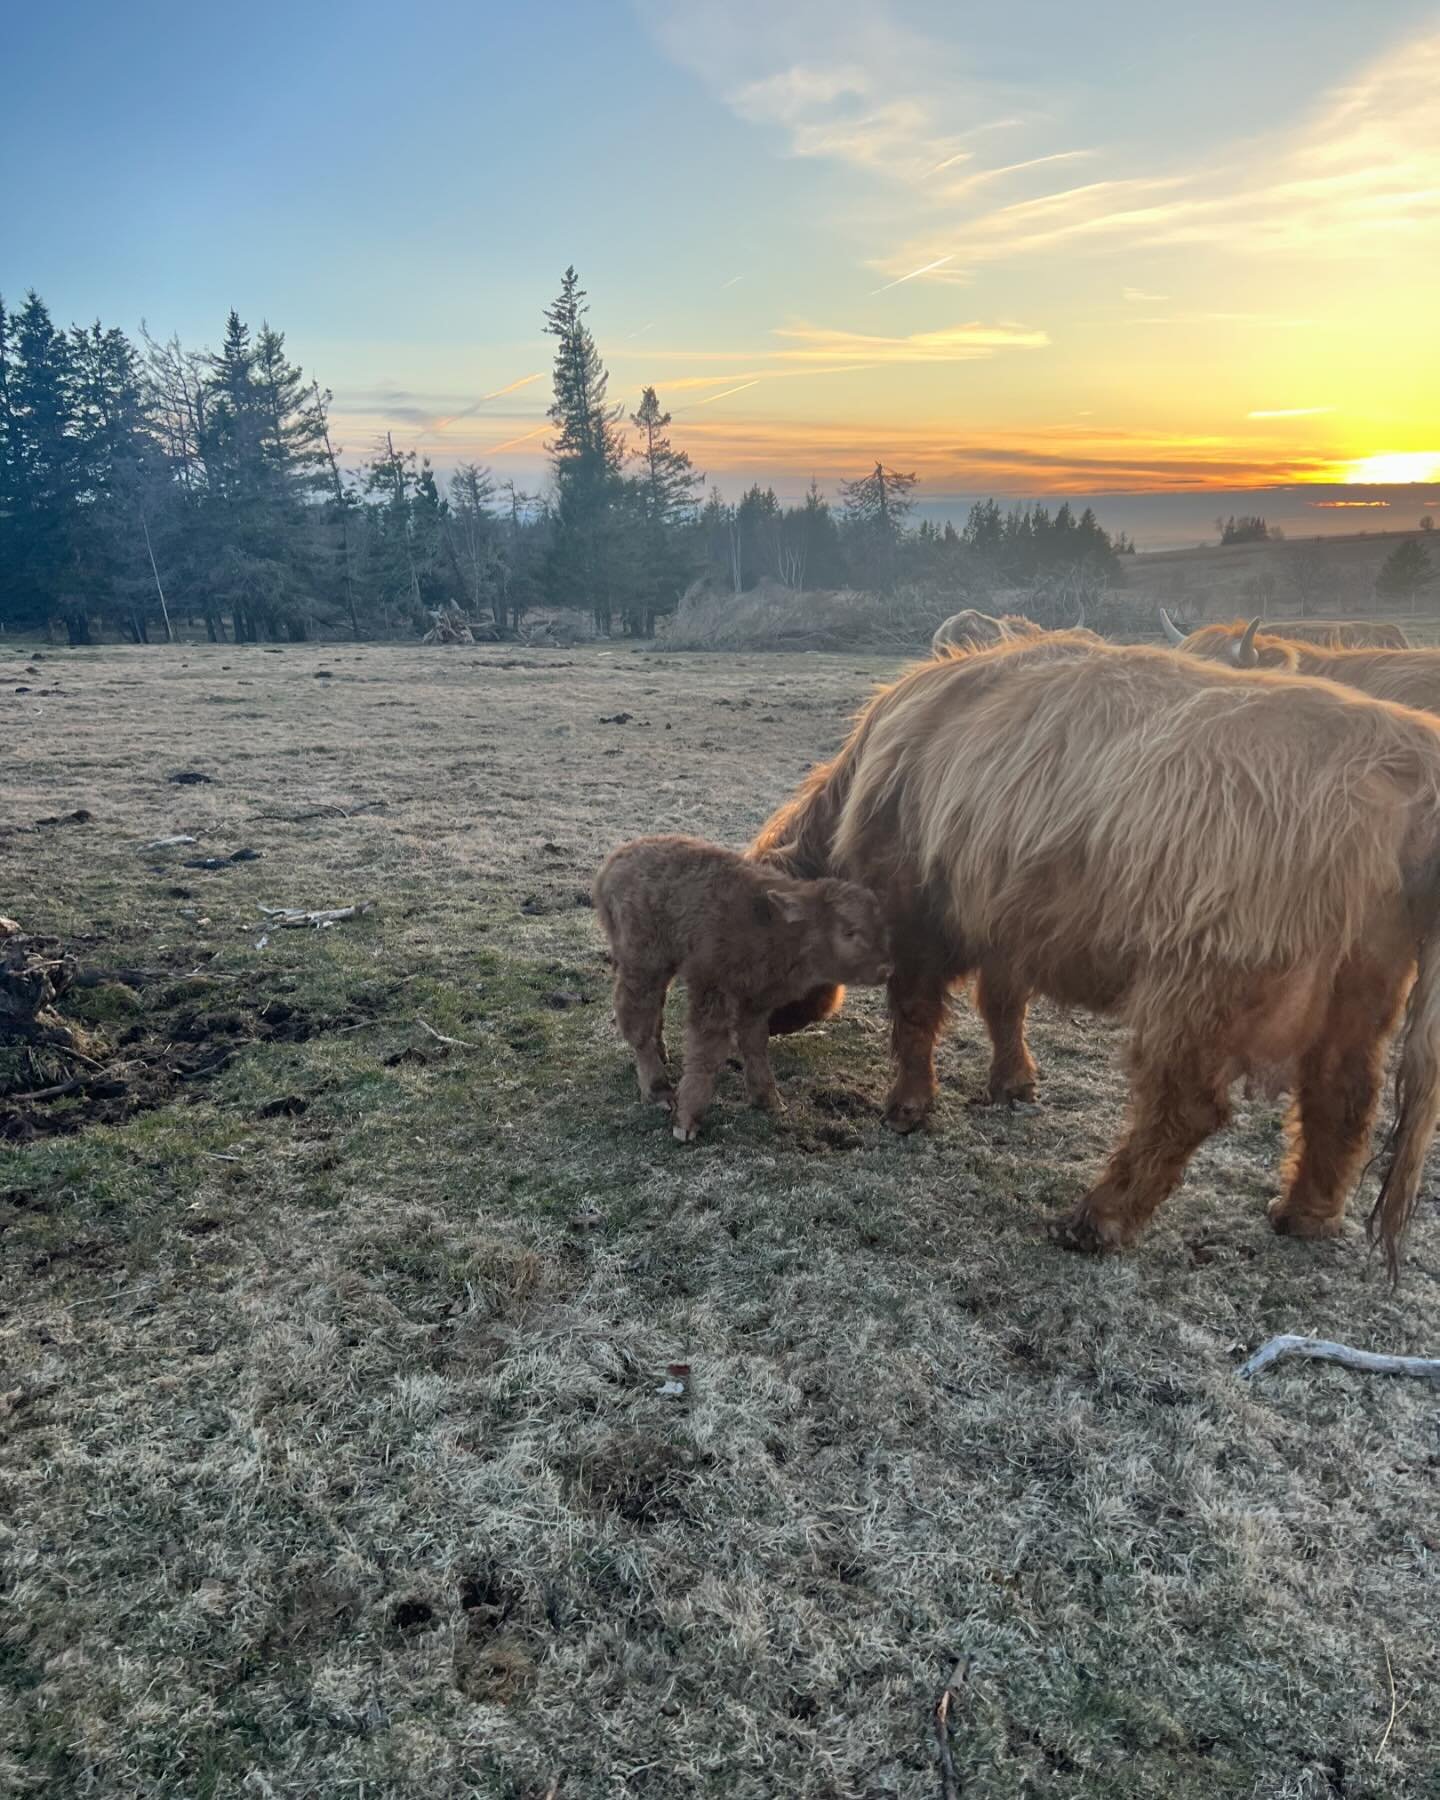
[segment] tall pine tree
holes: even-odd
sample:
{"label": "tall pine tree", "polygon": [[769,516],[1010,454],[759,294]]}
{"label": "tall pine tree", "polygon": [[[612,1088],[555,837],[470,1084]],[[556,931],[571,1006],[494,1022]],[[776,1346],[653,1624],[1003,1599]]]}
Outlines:
{"label": "tall pine tree", "polygon": [[550,451],[556,487],[555,539],[549,565],[550,598],[562,604],[585,606],[590,610],[598,630],[609,633],[620,596],[624,545],[618,506],[624,450],[617,424],[621,409],[607,400],[608,376],[585,318],[588,308],[573,265],[565,271],[560,294],[545,314],[545,331],[556,338],[552,402],[548,414],[558,429]]}

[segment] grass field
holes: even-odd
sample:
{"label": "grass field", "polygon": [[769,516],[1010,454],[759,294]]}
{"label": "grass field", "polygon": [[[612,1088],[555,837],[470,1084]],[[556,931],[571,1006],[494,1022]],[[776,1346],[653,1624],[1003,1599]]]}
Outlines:
{"label": "grass field", "polygon": [[[600,854],[627,835],[664,827],[741,842],[841,732],[881,664],[860,658],[306,647],[58,651],[0,659],[0,909],[121,979],[73,993],[106,1080],[52,1101],[0,1100],[0,1792],[112,1796],[850,1799],[941,1795],[933,1709],[957,1661],[969,1659],[950,1734],[961,1795],[1301,1799],[1440,1795],[1440,1442],[1434,1389],[1313,1365],[1237,1382],[1242,1355],[1276,1331],[1310,1331],[1389,1351],[1439,1352],[1440,1218],[1425,1202],[1399,1292],[1388,1290],[1359,1230],[1316,1246],[1274,1239],[1263,1206],[1278,1184],[1279,1110],[1245,1102],[1134,1253],[1097,1264],[1053,1248],[1046,1224],[1082,1191],[1122,1117],[1118,1035],[1102,1022],[1037,1010],[1043,1106],[1031,1114],[971,1110],[986,1052],[969,1008],[957,1009],[934,1129],[901,1141],[879,1125],[887,1046],[878,997],[856,995],[829,1028],[776,1045],[785,1116],[752,1114],[732,1073],[696,1147],[674,1145],[663,1114],[642,1108],[614,1025],[587,885]],[[260,905],[327,907],[374,899],[375,911],[323,932],[263,929]],[[180,865],[245,847],[263,854],[210,872]],[[47,1059],[16,1068],[10,1083],[55,1084]]]}

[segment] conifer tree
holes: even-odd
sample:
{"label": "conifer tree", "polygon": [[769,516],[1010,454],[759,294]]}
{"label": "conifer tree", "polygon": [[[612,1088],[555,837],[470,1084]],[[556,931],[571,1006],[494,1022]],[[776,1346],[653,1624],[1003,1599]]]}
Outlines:
{"label": "conifer tree", "polygon": [[549,447],[556,486],[555,540],[550,562],[550,595],[558,602],[588,606],[599,630],[609,632],[616,607],[621,548],[616,514],[624,450],[617,424],[621,409],[607,401],[608,376],[585,318],[588,308],[573,265],[565,271],[560,294],[545,314],[545,331],[556,338],[552,402],[548,413],[558,430]]}

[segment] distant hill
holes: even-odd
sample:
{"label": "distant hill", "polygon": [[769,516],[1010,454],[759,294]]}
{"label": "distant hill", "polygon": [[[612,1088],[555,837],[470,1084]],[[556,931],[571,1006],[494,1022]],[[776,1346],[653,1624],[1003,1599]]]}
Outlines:
{"label": "distant hill", "polygon": [[[1304,538],[1137,554],[1123,559],[1129,598],[1167,608],[1177,619],[1192,625],[1219,619],[1260,614],[1274,618],[1373,616],[1393,617],[1404,623],[1413,618],[1422,629],[1440,630],[1440,532],[1398,531]],[[1414,537],[1426,545],[1438,578],[1419,596],[1413,613],[1376,598],[1373,586],[1381,565],[1396,545]]]}

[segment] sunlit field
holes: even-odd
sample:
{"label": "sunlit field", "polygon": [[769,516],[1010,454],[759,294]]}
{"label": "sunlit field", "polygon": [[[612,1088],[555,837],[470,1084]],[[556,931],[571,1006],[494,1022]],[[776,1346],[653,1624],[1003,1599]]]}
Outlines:
{"label": "sunlit field", "polygon": [[[968,1005],[958,1003],[932,1129],[902,1141],[880,1125],[887,1038],[878,995],[853,996],[836,1022],[775,1047],[785,1116],[752,1113],[732,1071],[695,1147],[675,1145],[662,1112],[642,1107],[611,1014],[588,882],[601,854],[629,834],[664,827],[740,843],[822,754],[885,664],[860,657],[295,646],[58,651],[5,663],[6,795],[0,909],[76,954],[89,978],[61,1001],[97,1066],[64,1095],[25,1100],[76,1071],[8,1051],[0,1123],[1,1788],[16,1793],[136,1796],[694,1796],[868,1800],[941,1794],[934,1707],[960,1663],[948,1734],[964,1796],[1383,1797],[1436,1794],[1436,1395],[1423,1384],[1293,1364],[1241,1384],[1236,1365],[1272,1332],[1311,1331],[1373,1348],[1434,1353],[1440,1219],[1427,1201],[1396,1293],[1352,1226],[1336,1243],[1278,1241],[1264,1219],[1280,1156],[1280,1112],[1245,1102],[1132,1254],[1091,1263],[1052,1247],[1046,1227],[1082,1190],[1121,1120],[1120,1037],[1102,1022],[1038,1009],[1042,1106],[1031,1113],[975,1110],[986,1050]],[[327,907],[376,904],[326,931],[267,927],[262,906]]]}

